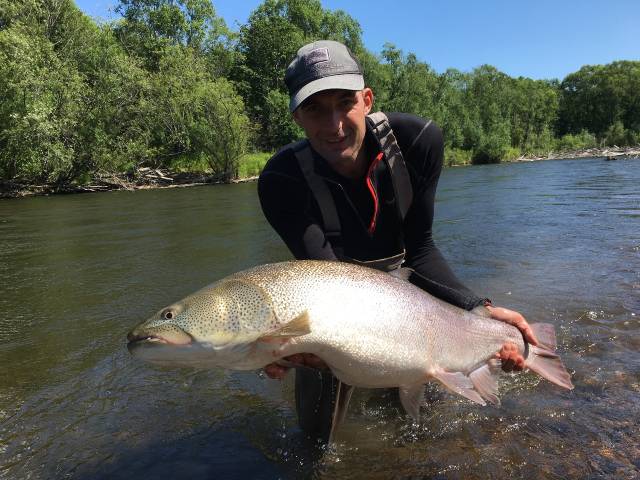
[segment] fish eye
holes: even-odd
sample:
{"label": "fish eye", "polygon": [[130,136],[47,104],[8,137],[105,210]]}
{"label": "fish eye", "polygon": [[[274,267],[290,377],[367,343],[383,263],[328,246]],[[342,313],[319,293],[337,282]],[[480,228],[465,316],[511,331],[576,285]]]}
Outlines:
{"label": "fish eye", "polygon": [[166,320],[170,320],[174,318],[174,314],[172,310],[168,309],[163,312],[162,311],[161,317]]}

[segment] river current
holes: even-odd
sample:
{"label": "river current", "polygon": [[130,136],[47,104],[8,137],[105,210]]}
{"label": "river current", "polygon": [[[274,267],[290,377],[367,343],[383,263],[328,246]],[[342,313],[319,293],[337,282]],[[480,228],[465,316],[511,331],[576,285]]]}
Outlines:
{"label": "river current", "polygon": [[256,372],[157,369],[134,360],[126,350],[125,335],[132,326],[168,304],[223,276],[250,266],[291,258],[284,245],[262,217],[254,184],[229,185],[0,200],[0,479],[252,478],[639,478],[640,470],[640,159],[580,159],[468,167],[444,170],[437,194],[435,234],[437,243],[457,275],[477,293],[523,313],[530,320],[554,323],[561,355],[576,388],[567,392],[531,374],[504,375],[501,380],[501,407],[481,407],[431,385],[420,424],[412,424],[391,398],[357,392],[335,446],[326,452],[304,439],[296,424],[291,377],[281,383]]}

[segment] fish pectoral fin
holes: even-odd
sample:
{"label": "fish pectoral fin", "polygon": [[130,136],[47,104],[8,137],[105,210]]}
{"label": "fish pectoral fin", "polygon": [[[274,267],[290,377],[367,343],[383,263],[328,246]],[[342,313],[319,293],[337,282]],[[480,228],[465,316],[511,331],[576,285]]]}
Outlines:
{"label": "fish pectoral fin", "polygon": [[407,413],[417,422],[419,421],[419,411],[424,402],[424,398],[425,384],[416,384],[418,385],[404,386],[399,386],[399,395],[401,403]]}
{"label": "fish pectoral fin", "polygon": [[309,321],[308,311],[304,311],[292,320],[261,336],[259,340],[268,340],[272,338],[293,337],[303,336],[311,332]]}
{"label": "fish pectoral fin", "polygon": [[500,362],[496,360],[497,361],[490,360],[488,363],[471,372],[469,377],[475,389],[483,399],[495,405],[500,405],[500,400],[497,395],[498,391],[498,386],[497,379],[501,373]]}
{"label": "fish pectoral fin", "polygon": [[450,390],[471,400],[482,405],[486,405],[486,403],[480,394],[474,389],[474,385],[471,379],[460,372],[449,372],[439,369],[432,373],[432,376]]}
{"label": "fish pectoral fin", "polygon": [[343,422],[346,416],[349,404],[354,388],[354,387],[340,381],[338,383],[332,420],[331,429],[329,436],[329,443],[333,443],[337,429]]}

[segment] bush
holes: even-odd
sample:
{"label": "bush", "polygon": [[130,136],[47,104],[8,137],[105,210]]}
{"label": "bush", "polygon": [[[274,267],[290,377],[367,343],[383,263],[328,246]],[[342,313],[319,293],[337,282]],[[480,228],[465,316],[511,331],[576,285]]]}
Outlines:
{"label": "bush", "polygon": [[626,129],[621,121],[616,121],[615,123],[609,126],[603,138],[603,143],[608,146],[630,146],[638,144],[640,141],[640,132],[635,132],[629,129]]}
{"label": "bush", "polygon": [[556,142],[550,130],[546,127],[538,133],[531,136],[522,150],[528,155],[544,155],[555,149],[554,148]]}
{"label": "bush", "polygon": [[266,163],[272,155],[272,153],[264,152],[255,152],[257,153],[246,154],[240,158],[238,169],[238,178],[248,178],[257,176],[260,174]]}
{"label": "bush", "polygon": [[519,148],[515,147],[509,147],[506,152],[504,157],[502,158],[505,160],[514,160],[519,158],[522,154],[522,153]]}
{"label": "bush", "polygon": [[481,164],[498,163],[507,156],[510,148],[510,142],[509,137],[500,131],[494,131],[483,136],[479,145],[473,152],[472,162],[475,164]]}
{"label": "bush", "polygon": [[579,133],[574,135],[570,134],[567,134],[556,140],[556,149],[560,151],[575,150],[579,150],[589,148],[597,147],[597,141],[595,136],[586,130],[583,130]]}
{"label": "bush", "polygon": [[444,165],[448,167],[454,166],[467,165],[472,164],[472,152],[473,151],[450,147],[445,147],[444,160]]}

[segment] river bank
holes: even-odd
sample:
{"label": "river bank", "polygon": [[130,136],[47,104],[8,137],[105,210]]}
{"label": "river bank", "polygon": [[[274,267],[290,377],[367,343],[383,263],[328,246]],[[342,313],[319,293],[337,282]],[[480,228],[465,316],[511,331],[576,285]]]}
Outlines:
{"label": "river bank", "polygon": [[640,145],[632,147],[616,147],[618,146],[599,148],[593,148],[577,150],[550,152],[544,156],[530,155],[523,155],[517,158],[510,160],[506,160],[507,162],[532,161],[559,159],[582,158],[597,158],[602,157],[608,160],[614,160],[619,158],[632,157],[640,157]]}
{"label": "river bank", "polygon": [[132,173],[99,173],[95,175],[87,182],[81,184],[77,183],[61,184],[52,183],[38,184],[33,184],[17,182],[0,182],[0,198],[13,198],[40,195],[84,193],[101,192],[119,190],[135,190],[157,188],[176,188],[212,184],[223,184],[248,182],[257,180],[258,176],[251,176],[230,180],[224,178],[218,175],[212,175],[202,172],[174,172],[164,169],[155,169],[143,167]]}
{"label": "river bank", "polygon": [[[11,198],[41,195],[101,192],[119,190],[133,190],[157,188],[178,188],[202,185],[238,183],[257,181],[258,175],[250,175],[230,180],[224,178],[218,175],[212,175],[205,172],[174,172],[164,169],[155,169],[147,167],[141,167],[134,172],[126,173],[99,173],[93,176],[89,181],[82,183],[56,184],[57,183],[39,184],[22,183],[18,181],[0,181],[0,198]],[[579,158],[603,158],[608,161],[626,157],[640,157],[640,146],[630,147],[615,147],[593,148],[568,151],[550,152],[544,156],[534,155],[523,155],[516,158],[503,160],[502,163]],[[265,155],[264,162],[269,158]]]}

